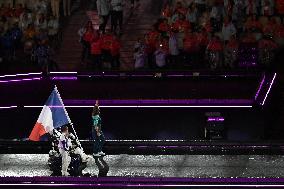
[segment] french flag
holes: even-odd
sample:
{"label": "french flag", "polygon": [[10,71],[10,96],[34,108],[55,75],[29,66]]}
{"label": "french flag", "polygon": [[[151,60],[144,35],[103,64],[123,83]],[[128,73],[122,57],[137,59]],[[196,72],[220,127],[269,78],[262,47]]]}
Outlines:
{"label": "french flag", "polygon": [[34,127],[29,137],[29,140],[34,141],[40,141],[40,137],[47,133],[48,133],[54,129],[59,128],[64,125],[69,124],[71,124],[71,121],[65,108],[62,100],[56,86],[55,86],[54,90],[53,90],[45,104]]}

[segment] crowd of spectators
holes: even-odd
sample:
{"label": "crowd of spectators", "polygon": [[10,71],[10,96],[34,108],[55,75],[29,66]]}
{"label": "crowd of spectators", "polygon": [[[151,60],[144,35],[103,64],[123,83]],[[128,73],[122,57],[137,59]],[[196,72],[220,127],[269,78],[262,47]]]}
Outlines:
{"label": "crowd of spectators", "polygon": [[[120,69],[120,47],[121,49],[120,37],[123,31],[123,19],[124,11],[126,3],[130,3],[133,10],[135,4],[136,6],[139,4],[139,0],[134,1],[134,0],[129,1],[117,0],[96,0],[96,6],[97,10],[99,19],[99,29],[95,30],[91,21],[90,21],[83,27],[78,31],[80,38],[80,42],[83,48],[82,53],[81,60],[82,64],[90,67],[90,69],[95,70],[101,69],[104,67],[109,67],[113,69]],[[107,24],[110,18],[110,29],[106,29]]]}
{"label": "crowd of spectators", "polygon": [[83,48],[81,59],[82,63],[84,64],[90,60],[91,60],[91,64],[88,64],[90,69],[95,70],[99,70],[107,65],[113,69],[120,69],[120,50],[121,46],[120,41],[118,36],[109,30],[104,31],[100,30],[95,30],[91,21],[89,21],[85,26],[78,31],[80,38],[80,42]]}
{"label": "crowd of spectators", "polygon": [[[17,59],[21,59],[24,57],[26,62],[31,62],[40,67],[43,71],[47,72],[48,66],[52,62],[53,49],[56,45],[58,41],[59,31],[60,27],[59,22],[60,13],[59,9],[60,4],[60,0],[15,0],[14,1],[4,0],[0,4],[0,53],[0,61],[4,63],[7,62],[17,62]],[[70,0],[64,0],[64,15],[66,16],[70,15]]]}
{"label": "crowd of spectators", "polygon": [[186,67],[193,68],[209,68],[213,70],[220,68],[232,69],[238,67],[269,67],[273,62],[276,50],[283,46],[284,42],[284,27],[283,23],[284,7],[284,0],[175,0],[170,0],[164,6],[160,18],[150,31],[142,38],[136,40],[134,57],[135,69],[142,69],[149,68],[153,69],[170,68],[182,68]]}

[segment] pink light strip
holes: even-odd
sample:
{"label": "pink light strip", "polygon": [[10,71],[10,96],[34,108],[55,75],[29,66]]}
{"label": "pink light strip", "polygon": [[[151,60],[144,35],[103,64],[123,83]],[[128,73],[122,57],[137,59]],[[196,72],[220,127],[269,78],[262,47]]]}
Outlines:
{"label": "pink light strip", "polygon": [[[252,108],[252,106],[145,106],[139,105],[141,106],[100,106],[100,108]],[[93,108],[93,106],[64,106],[67,108]],[[24,108],[43,108],[43,106],[24,106]],[[59,108],[61,106],[54,106]]]}
{"label": "pink light strip", "polygon": [[264,75],[259,87],[257,92],[255,96],[255,100],[257,100],[258,97],[263,86],[266,76]]}
{"label": "pink light strip", "polygon": [[41,72],[37,73],[32,73],[18,74],[8,75],[4,75],[0,76],[0,78],[11,77],[25,76],[36,75],[40,75],[43,73]]}
{"label": "pink light strip", "polygon": [[0,109],[8,109],[17,108],[19,106],[9,106],[5,107],[0,107]]}
{"label": "pink light strip", "polygon": [[264,106],[264,105],[269,94],[274,83],[275,79],[277,75],[277,73],[275,73],[273,78],[270,84],[270,86],[267,92],[263,101],[261,105]]}
{"label": "pink light strip", "polygon": [[21,79],[7,80],[0,80],[0,83],[5,83],[14,82],[27,81],[40,80],[43,78],[39,77],[37,78],[33,78]]}

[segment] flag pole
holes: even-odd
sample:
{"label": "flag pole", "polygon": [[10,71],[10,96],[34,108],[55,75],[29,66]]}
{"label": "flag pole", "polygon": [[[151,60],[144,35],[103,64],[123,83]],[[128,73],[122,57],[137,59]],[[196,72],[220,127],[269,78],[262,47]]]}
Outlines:
{"label": "flag pole", "polygon": [[78,137],[74,128],[73,123],[72,123],[67,111],[66,110],[62,99],[56,85],[55,84],[55,88],[54,88],[58,96],[60,101],[63,106],[64,111],[67,117],[68,121],[71,126],[73,131],[74,131],[75,136],[78,141],[80,146],[82,145],[80,143]]}

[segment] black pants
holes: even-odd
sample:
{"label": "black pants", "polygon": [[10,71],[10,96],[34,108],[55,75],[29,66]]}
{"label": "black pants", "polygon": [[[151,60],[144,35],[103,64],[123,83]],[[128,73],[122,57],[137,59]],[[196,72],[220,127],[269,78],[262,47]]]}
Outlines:
{"label": "black pants", "polygon": [[[135,0],[129,0],[131,1],[131,5],[135,6],[134,5]],[[139,1],[140,0],[136,0],[137,4]]]}
{"label": "black pants", "polygon": [[150,69],[154,69],[156,65],[155,64],[155,60],[154,53],[149,53],[147,57],[148,58],[147,62],[148,60],[148,66]]}
{"label": "black pants", "polygon": [[97,69],[99,69],[99,71],[102,67],[101,55],[100,54],[98,55],[92,55],[92,57],[93,63],[92,68]]}
{"label": "black pants", "polygon": [[104,15],[106,16],[101,16],[103,20],[104,21],[100,24],[99,29],[101,31],[104,33],[105,33],[105,29],[108,22],[109,16],[110,15]]}
{"label": "black pants", "polygon": [[115,55],[117,56],[112,56],[112,58],[111,65],[112,69],[119,69],[120,67],[120,55]]}
{"label": "black pants", "polygon": [[111,30],[112,32],[116,32],[117,28],[118,24],[119,26],[120,31],[122,30],[123,20],[123,11],[111,11]]}
{"label": "black pants", "polygon": [[180,55],[169,55],[169,66],[167,67],[172,68],[178,68],[181,63],[179,56]]}
{"label": "black pants", "polygon": [[107,50],[103,49],[102,52],[102,61],[105,62],[111,63],[112,61],[112,56],[110,50]]}
{"label": "black pants", "polygon": [[59,71],[59,67],[56,61],[55,61],[51,59],[50,61],[49,59],[49,67],[50,69],[48,70],[53,71]]}
{"label": "black pants", "polygon": [[90,53],[90,45],[87,41],[81,40],[81,43],[83,47],[83,49],[81,57],[81,61],[84,62],[87,57],[88,60]]}

